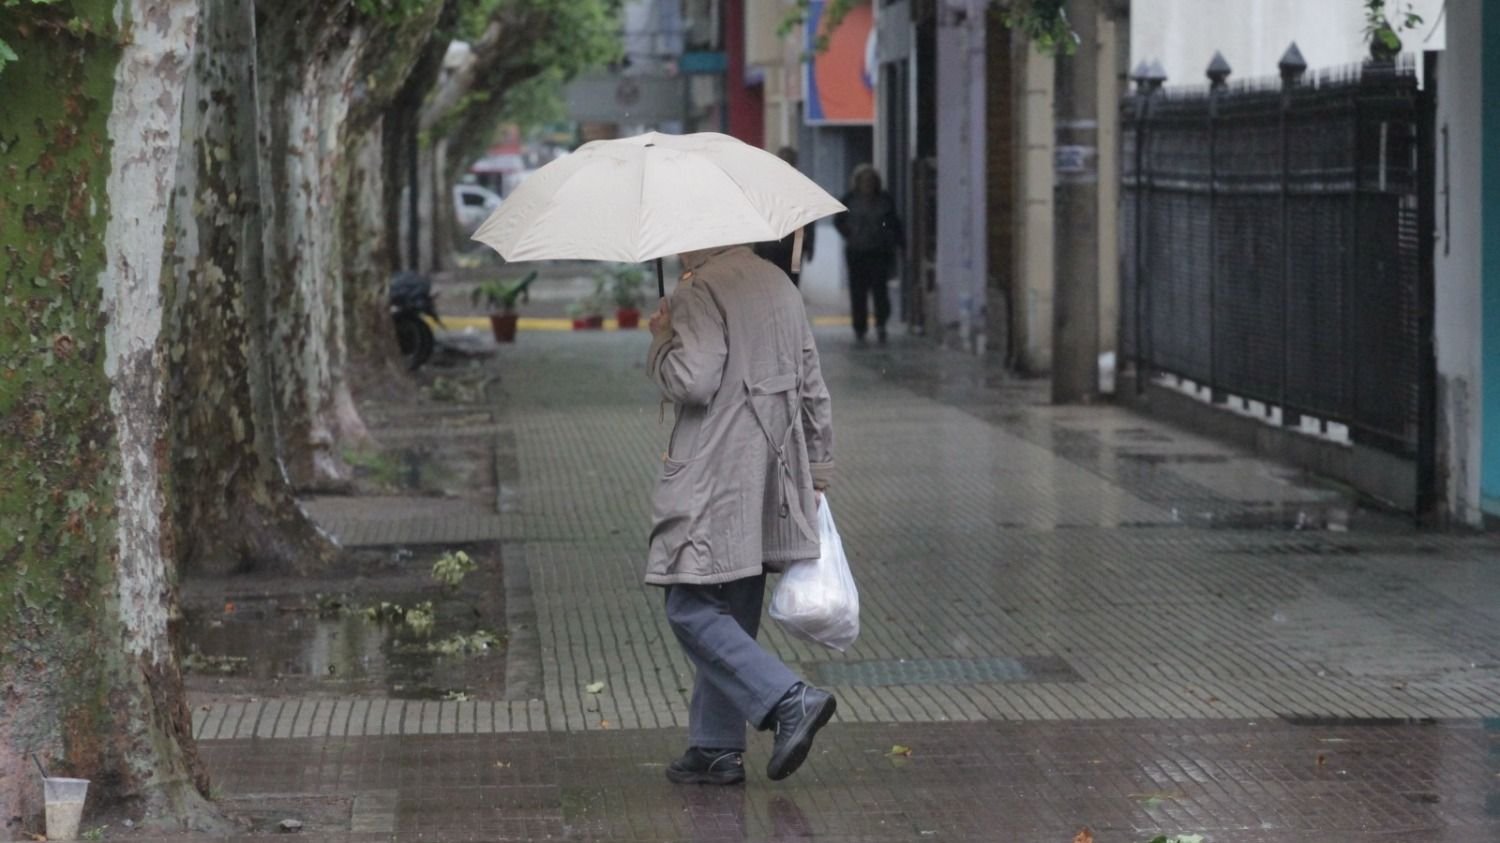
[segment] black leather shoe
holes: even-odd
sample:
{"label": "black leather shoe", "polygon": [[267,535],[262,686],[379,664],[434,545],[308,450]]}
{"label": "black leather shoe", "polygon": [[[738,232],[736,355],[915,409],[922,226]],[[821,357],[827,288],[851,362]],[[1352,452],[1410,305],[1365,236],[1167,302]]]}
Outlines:
{"label": "black leather shoe", "polygon": [[675,760],[667,767],[666,776],[672,782],[678,784],[699,784],[730,785],[743,783],[745,779],[742,752],[735,750],[720,750],[691,747],[679,759]]}
{"label": "black leather shoe", "polygon": [[772,780],[780,780],[789,776],[801,766],[810,751],[815,734],[831,719],[836,709],[836,700],[831,694],[799,682],[779,701],[772,714],[775,733],[773,752],[767,768],[767,776]]}

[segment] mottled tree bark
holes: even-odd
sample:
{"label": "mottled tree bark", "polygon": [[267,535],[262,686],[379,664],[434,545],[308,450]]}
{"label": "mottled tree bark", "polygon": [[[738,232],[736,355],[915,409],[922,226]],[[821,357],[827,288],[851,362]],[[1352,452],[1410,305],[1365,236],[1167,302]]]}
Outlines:
{"label": "mottled tree bark", "polygon": [[180,127],[183,86],[189,72],[196,19],[195,0],[120,0],[119,5],[78,0],[66,11],[84,25],[73,31],[18,26],[16,16],[0,22],[0,33],[21,56],[6,72],[0,106],[0,249],[4,310],[0,314],[0,829],[13,838],[39,810],[39,789],[28,755],[37,752],[56,772],[92,779],[91,804],[115,807],[156,826],[215,828],[219,817],[202,795],[206,783],[192,745],[191,722],[169,633],[175,594],[164,378],[162,260]]}
{"label": "mottled tree bark", "polygon": [[271,197],[266,234],[267,275],[271,282],[271,357],[284,463],[295,487],[315,489],[343,485],[349,473],[340,448],[369,440],[351,391],[351,356],[387,372],[394,340],[383,298],[393,261],[383,220],[385,153],[379,117],[405,84],[440,18],[450,10],[452,3],[436,3],[409,17],[388,21],[363,18],[347,0],[261,2],[257,54],[262,73],[260,107],[263,130],[263,194]]}
{"label": "mottled tree bark", "polygon": [[343,289],[347,319],[346,343],[351,367],[357,370],[373,370],[389,376],[399,370],[399,351],[387,303],[388,282],[394,266],[391,252],[395,244],[385,225],[385,189],[384,132],[382,123],[378,118],[355,138],[345,188],[342,215],[344,231],[346,282]]}
{"label": "mottled tree bark", "polygon": [[[411,86],[431,77],[440,65],[448,41],[433,36],[440,25],[450,24],[456,1],[430,2],[422,12],[394,22],[366,22],[371,29],[356,76],[362,83],[356,89],[349,116],[350,155],[345,159],[344,196],[340,206],[345,273],[343,285],[347,357],[351,381],[358,385],[388,382],[403,370],[387,302],[390,275],[401,267],[397,240],[398,227],[400,173],[391,166],[402,155],[402,140],[387,127],[387,120],[399,122],[405,96],[411,96]],[[397,196],[392,197],[392,176]]]}
{"label": "mottled tree bark", "polygon": [[283,460],[294,487],[327,488],[346,483],[350,472],[339,450],[341,437],[365,438],[344,377],[345,340],[337,201],[343,196],[337,183],[347,151],[344,132],[358,55],[352,5],[345,0],[285,1],[258,4],[257,66],[261,69],[259,102],[263,132],[262,193],[268,207],[265,247],[271,318],[270,354]]}
{"label": "mottled tree bark", "polygon": [[256,133],[257,114],[254,69],[255,20],[253,0],[203,0],[200,42],[186,97],[173,218],[175,248],[169,278],[171,295],[165,328],[171,360],[170,394],[173,411],[172,466],[178,493],[175,500],[179,552],[185,572],[219,575],[257,571],[306,572],[326,562],[338,549],[299,508],[278,460],[268,349],[267,287],[261,234],[264,223]]}

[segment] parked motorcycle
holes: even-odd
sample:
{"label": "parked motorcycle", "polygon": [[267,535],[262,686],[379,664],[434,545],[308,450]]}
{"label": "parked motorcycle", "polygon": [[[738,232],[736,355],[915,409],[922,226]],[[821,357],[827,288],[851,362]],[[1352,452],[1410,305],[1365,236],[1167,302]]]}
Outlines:
{"label": "parked motorcycle", "polygon": [[416,370],[431,357],[435,344],[434,335],[424,316],[429,317],[439,325],[443,325],[435,309],[435,296],[432,292],[430,277],[413,271],[401,271],[392,276],[389,294],[389,304],[401,352],[410,370]]}

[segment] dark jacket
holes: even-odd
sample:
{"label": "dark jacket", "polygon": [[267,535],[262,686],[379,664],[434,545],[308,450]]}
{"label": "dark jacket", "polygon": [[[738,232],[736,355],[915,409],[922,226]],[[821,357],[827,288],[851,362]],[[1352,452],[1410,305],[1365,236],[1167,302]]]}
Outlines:
{"label": "dark jacket", "polygon": [[[798,279],[792,272],[791,264],[796,231],[779,241],[769,241],[755,244],[754,250],[757,255],[775,265],[796,283]],[[804,266],[813,259],[815,245],[816,223],[803,227],[802,265]]]}
{"label": "dark jacket", "polygon": [[835,216],[834,221],[835,226],[845,241],[845,249],[851,252],[893,254],[899,248],[904,248],[904,232],[893,199],[889,193],[882,191],[870,197],[863,197],[851,191],[841,199],[848,210]]}

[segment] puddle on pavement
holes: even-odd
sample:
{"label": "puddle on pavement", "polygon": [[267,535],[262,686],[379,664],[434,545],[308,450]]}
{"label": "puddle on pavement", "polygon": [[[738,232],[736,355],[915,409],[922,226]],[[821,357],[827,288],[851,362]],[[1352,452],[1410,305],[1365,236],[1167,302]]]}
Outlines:
{"label": "puddle on pavement", "polygon": [[1341,506],[1287,505],[1267,502],[1262,504],[1242,503],[1234,507],[1224,507],[1202,520],[1201,526],[1220,529],[1243,530],[1348,532],[1351,516],[1349,510]]}
{"label": "puddle on pavement", "polygon": [[1118,458],[1151,464],[1218,464],[1230,462],[1231,457],[1219,454],[1137,452],[1123,451],[1118,452]]}
{"label": "puddle on pavement", "polygon": [[[505,622],[498,559],[466,577],[458,588],[448,589],[435,583],[396,591],[375,581],[359,595],[321,596],[303,593],[251,594],[225,592],[222,604],[184,606],[183,637],[186,644],[185,662],[191,690],[217,695],[269,696],[325,693],[341,695],[420,699],[503,696],[505,669]],[[413,565],[431,567],[431,561],[415,561]]]}

